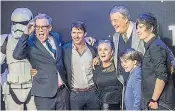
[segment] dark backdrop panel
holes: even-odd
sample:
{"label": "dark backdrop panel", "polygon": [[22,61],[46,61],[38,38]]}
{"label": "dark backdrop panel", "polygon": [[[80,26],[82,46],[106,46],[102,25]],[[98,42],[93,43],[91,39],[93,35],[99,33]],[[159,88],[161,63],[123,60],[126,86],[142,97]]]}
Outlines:
{"label": "dark backdrop panel", "polygon": [[10,19],[11,14],[14,9],[18,7],[26,7],[30,9],[33,13],[35,15],[38,13],[45,13],[52,17],[53,21],[53,31],[60,32],[63,36],[65,41],[67,41],[71,40],[70,31],[70,27],[72,22],[79,20],[84,21],[87,27],[88,36],[92,36],[98,38],[98,39],[102,38],[106,38],[113,35],[114,31],[114,30],[111,25],[109,18],[109,12],[111,8],[115,5],[123,5],[127,7],[129,9],[131,17],[132,20],[135,21],[139,14],[143,13],[144,12],[151,12],[155,14],[158,20],[158,22],[160,26],[159,31],[161,37],[164,41],[174,52],[175,54],[175,47],[172,47],[172,32],[168,30],[168,26],[172,24],[175,24],[175,2],[171,1],[167,2],[154,1],[156,2],[151,1],[147,2],[137,1],[103,1],[2,1],[1,4],[1,33],[9,33],[11,24]]}

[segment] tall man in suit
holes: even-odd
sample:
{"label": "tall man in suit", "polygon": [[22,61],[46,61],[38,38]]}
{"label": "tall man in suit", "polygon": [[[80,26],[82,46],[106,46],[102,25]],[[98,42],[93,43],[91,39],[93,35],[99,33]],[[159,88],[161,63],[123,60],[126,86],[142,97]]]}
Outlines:
{"label": "tall man in suit", "polygon": [[[28,25],[22,36],[18,42],[18,43],[13,54],[14,58],[19,60],[24,59],[28,59],[32,66],[32,68],[37,69],[37,75],[33,77],[33,80],[31,94],[35,96],[34,97],[35,103],[38,110],[67,110],[69,105],[68,96],[69,98],[67,85],[66,75],[63,64],[62,57],[62,46],[63,42],[61,37],[58,33],[54,33],[50,32],[52,28],[52,18],[45,14],[38,14],[34,19],[34,23],[33,25],[29,24]],[[36,34],[33,34],[34,30]]]}
{"label": "tall man in suit", "polygon": [[96,88],[93,81],[92,64],[92,61],[96,54],[94,48],[88,44],[86,43],[84,38],[86,35],[87,34],[85,26],[83,22],[79,21],[73,23],[71,29],[71,33],[72,39],[73,41],[64,45],[63,49],[63,53],[64,63],[66,70],[68,78],[68,83],[71,90],[70,97],[70,106],[71,110],[85,110],[83,109],[92,110],[98,110],[101,108],[100,107],[96,90]]}

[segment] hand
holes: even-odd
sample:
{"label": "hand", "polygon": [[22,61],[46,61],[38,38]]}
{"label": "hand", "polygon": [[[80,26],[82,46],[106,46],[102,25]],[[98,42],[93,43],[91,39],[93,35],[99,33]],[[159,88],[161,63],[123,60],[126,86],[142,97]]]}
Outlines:
{"label": "hand", "polygon": [[158,109],[158,103],[156,102],[150,102],[149,105],[150,108],[153,109]]}
{"label": "hand", "polygon": [[174,70],[175,72],[175,57],[171,62],[171,74],[175,73]]}
{"label": "hand", "polygon": [[88,44],[93,46],[96,41],[96,39],[91,37],[85,37],[85,40]]}
{"label": "hand", "polygon": [[172,64],[171,67],[171,74],[173,74],[175,69],[174,70],[174,66]]}
{"label": "hand", "polygon": [[98,66],[100,62],[99,57],[96,57],[93,59],[92,66],[95,71],[95,67],[97,64]]}
{"label": "hand", "polygon": [[175,68],[175,57],[171,62],[171,63]]}
{"label": "hand", "polygon": [[34,28],[35,24],[33,20],[29,22],[26,27],[24,31],[24,34],[30,35],[34,32],[35,28],[35,26]]}
{"label": "hand", "polygon": [[30,75],[34,77],[35,75],[36,77],[37,71],[36,69],[35,69],[31,69],[30,71]]}

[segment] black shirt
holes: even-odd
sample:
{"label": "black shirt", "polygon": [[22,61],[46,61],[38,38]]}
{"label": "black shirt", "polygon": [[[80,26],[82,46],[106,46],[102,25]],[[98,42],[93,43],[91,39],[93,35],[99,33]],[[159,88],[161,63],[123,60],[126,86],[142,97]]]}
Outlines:
{"label": "black shirt", "polygon": [[122,95],[122,85],[118,80],[116,76],[115,68],[113,64],[107,68],[103,69],[100,65],[96,67],[95,71],[92,73],[94,74],[93,79],[98,91],[99,95],[100,102],[105,103],[112,104],[116,104],[120,103]]}
{"label": "black shirt", "polygon": [[151,99],[154,91],[156,80],[157,78],[164,81],[166,83],[163,91],[161,94],[161,95],[158,100],[159,105],[161,104],[165,104],[167,105],[172,108],[173,107],[175,106],[175,90],[173,87],[172,76],[170,73],[170,67],[169,67],[171,63],[167,52],[165,46],[163,46],[163,41],[161,41],[158,37],[154,37],[146,43],[145,44],[145,52],[143,60],[142,69],[142,94],[143,98],[142,101],[144,106],[142,107],[146,109],[148,101]]}

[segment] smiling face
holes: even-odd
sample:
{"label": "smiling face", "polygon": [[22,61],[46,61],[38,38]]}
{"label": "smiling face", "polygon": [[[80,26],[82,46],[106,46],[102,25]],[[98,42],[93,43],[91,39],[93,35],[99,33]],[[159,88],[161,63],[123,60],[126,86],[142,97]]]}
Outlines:
{"label": "smiling face", "polygon": [[71,33],[72,39],[74,43],[74,44],[79,45],[84,44],[84,40],[85,42],[84,37],[86,36],[86,32],[85,32],[79,28],[73,27]]}
{"label": "smiling face", "polygon": [[157,20],[155,16],[153,15],[155,14],[149,13],[143,13],[143,15],[142,13],[136,21],[137,32],[140,39],[145,41],[146,43],[155,36],[157,36],[158,32],[157,24]]}
{"label": "smiling face", "polygon": [[137,31],[139,38],[140,39],[146,41],[144,42],[148,42],[150,40],[150,36],[149,38],[150,34],[152,34],[152,30],[151,32],[152,29],[148,29],[144,24],[138,24],[137,27]]}
{"label": "smiling face", "polygon": [[135,60],[131,60],[127,59],[129,60],[124,59],[120,59],[121,61],[121,66],[124,68],[125,72],[131,72],[133,68],[134,69],[137,65],[137,61]]}
{"label": "smiling face", "polygon": [[128,25],[129,20],[120,13],[118,12],[110,14],[110,18],[112,26],[114,27],[115,31],[121,34],[125,33],[127,31]]}
{"label": "smiling face", "polygon": [[49,21],[46,19],[37,19],[35,23],[35,26],[36,36],[39,40],[41,42],[46,42],[44,41],[48,38],[49,34],[50,30],[51,32],[52,27],[53,26],[49,25]]}
{"label": "smiling face", "polygon": [[98,47],[98,54],[100,58],[101,61],[104,62],[110,62],[111,56],[112,58],[113,51],[110,46],[109,44],[105,43],[101,43]]}

